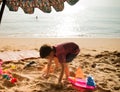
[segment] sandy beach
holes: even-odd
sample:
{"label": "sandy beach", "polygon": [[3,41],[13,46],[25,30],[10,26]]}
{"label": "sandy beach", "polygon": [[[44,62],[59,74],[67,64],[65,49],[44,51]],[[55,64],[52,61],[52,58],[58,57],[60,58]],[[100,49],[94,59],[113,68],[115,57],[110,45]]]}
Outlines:
{"label": "sandy beach", "polygon": [[[74,72],[76,71],[78,67],[81,67],[85,77],[90,74],[91,75],[92,75],[96,83],[96,89],[92,91],[92,92],[120,92],[120,38],[0,38],[0,53],[7,51],[11,51],[16,52],[14,51],[29,50],[34,50],[38,51],[41,45],[45,44],[49,44],[53,45],[64,42],[73,42],[77,43],[80,47],[81,50],[79,54],[74,60],[73,62],[69,64],[70,70]],[[71,84],[70,83],[66,84],[63,83],[63,86],[60,88],[55,86],[54,84],[57,80],[59,75],[60,70],[57,72],[53,70],[50,75],[51,76],[47,79],[46,79],[42,77],[43,71],[44,68],[47,63],[48,62],[44,59],[39,58],[35,59],[31,59],[19,60],[16,62],[3,63],[2,65],[2,69],[8,68],[6,69],[10,70],[10,68],[11,64],[15,66],[15,68],[11,71],[12,77],[13,75],[16,79],[17,77],[17,82],[15,84],[11,84],[8,80],[3,79],[1,75],[0,76],[0,92],[91,92],[90,90],[82,89],[84,90],[79,91],[73,88]],[[28,67],[24,69],[23,68],[29,61],[33,61],[36,63],[32,66]]]}

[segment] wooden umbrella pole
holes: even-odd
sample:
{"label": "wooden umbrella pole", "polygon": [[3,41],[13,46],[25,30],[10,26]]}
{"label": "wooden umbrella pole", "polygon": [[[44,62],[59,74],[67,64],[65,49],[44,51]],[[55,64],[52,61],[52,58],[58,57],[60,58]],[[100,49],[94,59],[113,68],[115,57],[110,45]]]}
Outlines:
{"label": "wooden umbrella pole", "polygon": [[6,0],[3,0],[3,1],[0,12],[0,25],[1,23],[2,17],[4,10],[6,2]]}

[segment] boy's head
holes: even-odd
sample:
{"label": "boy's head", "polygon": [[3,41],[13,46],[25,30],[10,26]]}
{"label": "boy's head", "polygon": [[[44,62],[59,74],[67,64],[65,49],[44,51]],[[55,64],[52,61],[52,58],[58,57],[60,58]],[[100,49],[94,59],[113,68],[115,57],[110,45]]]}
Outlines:
{"label": "boy's head", "polygon": [[44,45],[40,47],[39,53],[41,58],[47,58],[45,57],[49,56],[50,52],[51,54],[52,48],[52,47],[48,45]]}

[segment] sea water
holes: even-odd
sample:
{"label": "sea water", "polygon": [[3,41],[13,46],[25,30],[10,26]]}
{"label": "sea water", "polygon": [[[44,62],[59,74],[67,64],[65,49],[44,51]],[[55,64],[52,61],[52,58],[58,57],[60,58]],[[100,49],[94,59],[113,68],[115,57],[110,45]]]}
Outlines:
{"label": "sea water", "polygon": [[[120,7],[118,6],[107,6],[99,7],[101,6],[96,6],[94,7],[86,7],[88,8],[82,7],[78,9],[76,7],[76,11],[75,12],[72,8],[68,8],[72,10],[68,12],[63,11],[65,10],[65,9],[61,12],[55,12],[53,8],[52,11],[52,13],[44,13],[40,10],[39,9],[35,9],[35,13],[33,14],[25,14],[22,9],[19,8],[19,11],[15,12],[10,12],[6,6],[5,9],[0,27],[0,37],[25,37],[32,38],[51,37],[71,37],[69,38],[76,37],[80,37],[101,38],[120,38]],[[69,6],[71,7],[75,7],[75,5],[73,6]]]}

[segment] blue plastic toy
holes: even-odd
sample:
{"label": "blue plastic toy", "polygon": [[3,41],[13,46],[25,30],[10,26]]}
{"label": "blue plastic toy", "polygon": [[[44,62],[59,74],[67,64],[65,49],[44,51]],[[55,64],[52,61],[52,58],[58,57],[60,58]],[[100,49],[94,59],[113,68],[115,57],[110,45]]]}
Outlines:
{"label": "blue plastic toy", "polygon": [[87,85],[92,86],[96,86],[95,82],[92,76],[88,76],[87,79]]}

